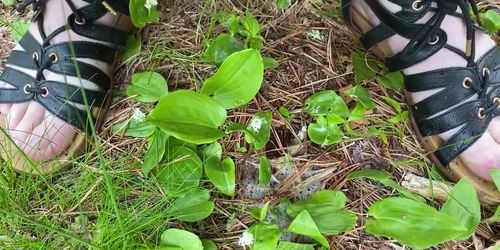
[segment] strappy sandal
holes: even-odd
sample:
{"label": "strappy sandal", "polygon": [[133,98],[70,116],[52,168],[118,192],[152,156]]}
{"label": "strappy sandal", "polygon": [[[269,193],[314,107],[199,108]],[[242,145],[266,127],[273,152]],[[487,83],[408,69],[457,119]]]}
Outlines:
{"label": "strappy sandal", "polygon": [[[6,64],[7,66],[0,76],[0,80],[11,85],[15,88],[0,88],[0,103],[23,103],[35,100],[54,115],[82,131],[78,133],[64,155],[60,156],[55,160],[33,164],[5,132],[0,135],[0,155],[5,160],[11,161],[13,166],[16,171],[35,173],[47,173],[55,171],[67,165],[68,160],[82,153],[93,128],[99,128],[104,116],[109,108],[110,92],[113,88],[112,79],[104,72],[95,66],[76,59],[91,59],[111,64],[116,60],[117,48],[125,45],[129,33],[95,22],[109,12],[129,16],[129,0],[82,0],[89,4],[81,8],[77,8],[71,0],[65,0],[73,13],[67,17],[66,24],[47,35],[43,27],[44,18],[43,9],[48,0],[25,0],[18,6],[17,11],[22,12],[27,6],[32,5],[35,12],[33,20],[38,23],[38,27],[43,43],[39,43],[31,33],[27,32],[19,43],[25,51],[13,50]],[[43,71],[49,71],[61,75],[78,77],[92,82],[96,86],[91,86],[83,81],[78,85],[46,80]],[[52,43],[53,38],[68,30],[87,38],[104,42],[108,44],[85,41],[70,41],[58,43]],[[35,78],[19,70],[21,68],[37,71]],[[5,119],[0,119],[0,128],[8,128]]]}
{"label": "strappy sandal", "polygon": [[[479,11],[473,0],[387,0],[402,9],[395,14],[387,10],[379,1],[369,0],[365,2],[382,23],[374,27],[352,7],[352,0],[342,0],[342,8],[345,19],[354,27],[362,31],[360,41],[366,49],[374,49],[377,55],[381,54],[379,44],[394,35],[399,35],[411,41],[400,53],[384,59],[390,71],[399,71],[410,67],[430,57],[443,48],[447,49],[461,56],[468,62],[466,67],[446,68],[405,76],[406,93],[433,90],[440,91],[411,106],[413,128],[432,160],[448,179],[455,181],[465,176],[476,187],[483,203],[500,203],[500,193],[493,184],[480,178],[471,172],[458,157],[483,135],[491,121],[500,114],[500,48],[496,47],[477,60],[475,56],[476,43],[475,38],[476,28],[469,11],[470,7],[477,17]],[[439,27],[447,15],[461,18],[467,25],[467,44],[465,51],[447,44],[447,33]],[[456,134],[445,142],[437,135],[455,128],[460,128]],[[435,13],[426,23],[420,24],[415,23],[431,11]],[[479,99],[462,103],[477,94]],[[457,13],[458,8],[463,14]],[[445,113],[438,114],[448,109]]]}

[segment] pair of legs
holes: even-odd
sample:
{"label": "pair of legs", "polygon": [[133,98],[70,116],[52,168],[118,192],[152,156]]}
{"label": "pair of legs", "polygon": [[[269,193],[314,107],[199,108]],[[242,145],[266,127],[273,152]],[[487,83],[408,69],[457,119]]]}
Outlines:
{"label": "pair of legs", "polygon": [[[0,123],[11,137],[15,144],[24,151],[29,158],[35,161],[49,161],[57,158],[68,149],[79,130],[74,126],[57,116],[35,101],[16,103],[0,103]],[[472,172],[483,179],[490,180],[489,169],[500,167],[500,117],[496,117],[489,125],[485,133],[470,147],[460,154],[460,159]],[[457,67],[463,67],[467,66],[467,61],[446,49],[442,49],[430,57],[419,63],[403,70],[406,75],[410,75],[442,68]],[[44,19],[43,28],[49,33],[67,22],[67,17],[72,11],[65,0],[48,0],[43,11]],[[462,19],[454,16],[447,16],[443,21],[441,27],[447,34],[447,43],[459,48],[466,47],[466,26]],[[382,42],[378,47],[382,51],[383,57],[389,57],[403,50],[408,43],[408,39],[395,35]],[[352,0],[352,8],[357,12],[372,26],[378,25],[380,20],[365,2],[375,0]],[[476,42],[475,58],[479,58],[496,46],[493,40],[482,32],[475,32]],[[87,41],[92,39],[78,35],[70,30],[53,38],[51,44],[66,41]],[[112,26],[121,26],[120,29],[126,29],[131,25],[126,22],[118,24],[119,16],[108,13],[95,22]],[[67,81],[78,85],[81,79],[54,73],[46,69],[43,73],[46,80]],[[423,91],[411,93],[408,98],[410,103],[417,103],[436,93],[436,91]],[[110,77],[112,70],[111,64],[97,60],[87,59],[80,59],[101,69]],[[388,0],[380,0],[386,9],[392,12],[400,11],[400,7]],[[460,128],[456,128],[438,135],[444,140],[449,140]],[[42,44],[37,25],[35,22],[29,30]],[[80,0],[71,0],[78,8],[87,5],[87,2]],[[417,23],[424,23],[432,17],[434,13],[430,12]],[[0,81],[0,88],[12,88],[11,84]],[[34,71],[19,69],[27,74],[36,75]],[[14,50],[23,50],[18,45]],[[367,28],[362,32],[368,32]]]}

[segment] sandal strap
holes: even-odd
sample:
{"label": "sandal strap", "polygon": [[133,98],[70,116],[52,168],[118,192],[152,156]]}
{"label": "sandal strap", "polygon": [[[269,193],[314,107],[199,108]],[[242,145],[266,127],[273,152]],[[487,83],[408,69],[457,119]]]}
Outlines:
{"label": "sandal strap", "polygon": [[[5,69],[0,76],[0,80],[12,85],[12,87],[0,88],[0,103],[19,103],[31,101],[35,101],[39,103],[55,116],[82,130],[89,132],[96,120],[91,111],[93,107],[103,107],[111,87],[111,79],[102,69],[78,59],[86,59],[97,60],[111,65],[115,59],[117,48],[125,44],[128,34],[113,27],[95,23],[95,21],[105,15],[110,11],[128,15],[129,0],[83,0],[89,4],[79,9],[74,9],[70,0],[66,0],[73,10],[73,14],[68,17],[68,24],[58,28],[49,35],[45,34],[43,27],[43,12],[41,11],[48,0],[26,0],[20,5],[21,9],[32,3],[35,9],[40,33],[43,41],[41,45],[30,32],[26,33],[19,43],[23,50],[14,50],[7,61]],[[58,35],[69,29],[81,36],[104,42],[100,43],[88,41],[71,41],[51,44],[51,40]],[[77,83],[52,81],[46,80],[43,71],[49,71],[63,77],[68,76],[82,79]],[[36,71],[36,77],[26,74],[25,70]]]}
{"label": "sandal strap", "polygon": [[[396,55],[386,58],[386,63],[391,71],[403,70],[429,58],[441,49],[446,49],[457,54],[467,61],[467,66],[441,69],[410,75],[405,75],[405,85],[408,92],[435,91],[431,96],[411,106],[412,114],[421,134],[425,136],[433,136],[455,129],[456,133],[442,144],[434,153],[443,165],[447,165],[467,149],[483,135],[494,118],[500,115],[500,49],[496,47],[477,60],[475,56],[475,33],[478,28],[474,26],[468,7],[478,16],[477,6],[470,0],[387,0],[402,8],[395,13],[391,12],[379,0],[367,0],[366,3],[381,22],[361,37],[362,44],[368,49],[395,35],[402,36],[410,41],[406,47]],[[467,26],[467,38],[468,42],[466,48],[460,49],[447,44],[447,33],[439,27],[447,15],[455,16],[464,20]],[[351,11],[352,0],[343,0],[342,4],[344,15],[350,23],[354,23]],[[427,22],[422,24],[416,22],[431,11],[435,13]],[[457,13],[458,8],[463,11]]]}

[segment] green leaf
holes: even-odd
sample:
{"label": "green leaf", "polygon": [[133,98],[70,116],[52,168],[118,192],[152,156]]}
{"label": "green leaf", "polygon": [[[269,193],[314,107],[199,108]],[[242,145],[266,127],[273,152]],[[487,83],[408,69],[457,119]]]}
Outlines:
{"label": "green leaf", "polygon": [[303,210],[293,221],[288,228],[287,231],[297,234],[302,235],[308,236],[317,241],[329,249],[329,244],[327,240],[321,233],[307,210]]}
{"label": "green leaf", "polygon": [[291,0],[277,0],[276,2],[276,6],[278,9],[282,9],[283,10],[288,9],[291,5]]}
{"label": "green leaf", "polygon": [[404,77],[402,73],[403,72],[397,71],[399,72],[394,72],[386,74],[387,75],[382,76],[378,79],[381,84],[386,88],[396,90],[400,90],[404,85]]}
{"label": "green leaf", "polygon": [[11,35],[14,41],[19,42],[28,30],[31,24],[31,22],[24,20],[17,20],[10,25],[11,31]]}
{"label": "green leaf", "polygon": [[305,112],[313,116],[322,116],[332,114],[342,117],[349,117],[349,110],[346,104],[342,98],[336,92],[331,90],[322,91],[311,96],[305,101],[304,106],[304,112]]}
{"label": "green leaf", "polygon": [[366,109],[364,107],[361,103],[357,103],[353,110],[352,111],[350,116],[348,119],[349,122],[352,122],[361,120],[365,118]]}
{"label": "green leaf", "polygon": [[479,224],[481,217],[481,212],[480,203],[475,189],[470,182],[463,178],[459,182],[455,184],[449,195],[448,200],[442,205],[441,212],[448,215],[453,218],[468,230],[461,235],[457,239],[461,240],[465,240],[469,238],[474,232]]}
{"label": "green leaf", "polygon": [[174,197],[180,197],[196,190],[199,184],[200,179],[202,175],[203,169],[201,160],[195,152],[186,147],[175,147],[170,149],[167,155],[167,162],[160,165],[156,176],[160,184],[164,189],[167,195]]}
{"label": "green leaf", "polygon": [[348,174],[348,179],[367,178],[378,181],[382,184],[389,187],[394,189],[404,196],[406,197],[425,204],[425,199],[418,195],[413,194],[409,192],[397,183],[389,178],[392,176],[388,172],[379,170],[371,169],[361,170],[352,172]]}
{"label": "green leaf", "polygon": [[256,250],[275,250],[280,236],[282,231],[277,226],[273,224],[262,223],[258,223],[251,226],[248,230],[254,237],[254,241],[251,249]]}
{"label": "green leaf", "polygon": [[217,246],[213,241],[209,240],[200,240],[202,241],[203,249],[204,250],[217,250]]}
{"label": "green leaf", "polygon": [[327,146],[331,145],[336,144],[342,141],[344,134],[338,126],[336,122],[331,115],[326,117],[318,117],[315,123],[309,124],[308,129],[308,135],[312,142],[319,145],[323,146]]}
{"label": "green leaf", "polygon": [[287,212],[290,216],[294,218],[303,211],[306,210],[312,215],[317,214],[323,214],[328,212],[337,211],[343,209],[346,203],[347,198],[343,192],[330,190],[323,190],[318,192],[317,192],[308,198],[304,200],[295,203],[288,206]]}
{"label": "green leaf", "polygon": [[145,7],[146,1],[147,0],[130,0],[129,4],[130,16],[132,23],[138,28],[143,28],[147,23],[151,23],[159,21],[160,14],[156,8],[156,7],[149,9]]}
{"label": "green leaf", "polygon": [[216,13],[216,17],[220,23],[222,23],[229,31],[231,35],[235,36],[242,28],[240,24],[240,16],[233,12],[234,13],[221,12]]}
{"label": "green leaf", "polygon": [[272,112],[258,112],[253,116],[248,125],[245,134],[245,138],[248,143],[253,144],[256,150],[263,149],[266,145],[270,138],[270,131],[272,119]]}
{"label": "green leaf", "polygon": [[129,35],[126,43],[121,54],[121,59],[125,62],[132,58],[136,56],[140,53],[142,44],[142,40],[140,36]]}
{"label": "green leaf", "polygon": [[112,133],[115,134],[119,134],[122,136],[134,137],[139,138],[145,138],[150,136],[155,132],[156,128],[157,127],[147,122],[134,120],[135,119],[131,119],[129,120],[115,124],[112,127]]}
{"label": "green leaf", "polygon": [[165,131],[172,136],[184,141],[196,144],[201,144],[212,143],[226,134],[218,129],[225,121],[227,117],[226,110],[218,103],[206,95],[200,94],[187,90],[178,90],[164,97],[150,113],[145,121],[151,122]]}
{"label": "green leaf", "polygon": [[126,92],[127,96],[132,97],[141,102],[156,102],[168,94],[168,89],[167,82],[162,75],[151,71],[147,71],[149,72],[136,73],[132,75],[132,81],[131,85],[127,87]]}
{"label": "green leaf", "polygon": [[265,56],[264,55],[263,60],[264,69],[272,69],[276,68],[279,64],[280,62],[277,60],[271,57],[267,57]]}
{"label": "green leaf", "polygon": [[214,39],[208,46],[205,52],[203,57],[207,62],[214,63],[217,65],[221,65],[227,57],[236,52],[240,51],[244,49],[243,43],[237,38],[232,35],[228,34],[221,34]]}
{"label": "green leaf", "polygon": [[252,13],[247,11],[245,14],[245,15],[241,20],[241,22],[243,26],[248,33],[248,36],[249,38],[260,37],[261,25]]}
{"label": "green leaf", "polygon": [[486,220],[489,222],[493,222],[500,223],[500,206],[498,206],[495,213],[493,213],[495,214]]}
{"label": "green leaf", "polygon": [[327,235],[336,235],[345,232],[350,231],[354,229],[358,218],[353,212],[345,210],[337,210],[339,211],[334,211],[322,213],[311,214],[311,218],[312,217],[321,233]]}
{"label": "green leaf", "polygon": [[374,78],[379,67],[376,61],[368,59],[365,58],[365,53],[357,51],[354,51],[351,56],[353,67],[355,79],[355,84],[359,84],[365,80],[370,80]]}
{"label": "green leaf", "polygon": [[260,156],[259,167],[258,177],[259,181],[259,185],[269,185],[270,181],[271,181],[272,171],[271,164],[269,160],[266,156],[262,156],[261,158]]}
{"label": "green leaf", "polygon": [[393,197],[395,198],[387,198],[381,201],[375,203],[369,208],[368,213],[369,217],[365,225],[367,232],[377,236],[383,236],[395,239],[404,244],[414,248],[421,249],[428,248],[447,241],[455,239],[466,232],[466,228],[447,215],[438,211],[434,208],[420,202],[405,198]]}
{"label": "green leaf", "polygon": [[202,87],[201,92],[202,93],[212,97],[224,107],[224,108],[229,109],[240,107],[248,103],[255,97],[259,90],[263,80],[264,67],[259,51],[252,49],[249,49],[234,53],[225,60],[215,75],[208,79]]}
{"label": "green leaf", "polygon": [[15,4],[16,2],[16,0],[2,0],[2,3],[7,6],[11,6]]}
{"label": "green leaf", "polygon": [[493,169],[490,169],[490,174],[498,190],[500,190],[500,169],[495,168],[491,168]]}
{"label": "green leaf", "polygon": [[387,120],[391,123],[394,124],[409,120],[409,112],[407,111],[405,111]]}
{"label": "green leaf", "polygon": [[381,96],[380,98],[382,99],[388,104],[393,107],[397,114],[400,114],[402,112],[402,108],[400,103],[393,99],[387,96]]}
{"label": "green leaf", "polygon": [[482,13],[479,15],[484,27],[488,32],[493,34],[500,30],[500,16],[496,11],[492,10],[488,10],[486,13]]}
{"label": "green leaf", "polygon": [[206,218],[213,212],[214,208],[214,203],[208,199],[210,199],[210,193],[206,190],[199,190],[189,193],[178,199],[174,201],[172,205],[167,211],[168,215],[173,217],[181,221],[190,222],[195,222],[200,221]]}
{"label": "green leaf", "polygon": [[369,92],[364,88],[360,85],[357,85],[347,90],[345,93],[347,95],[351,98],[357,101],[362,104],[364,108],[368,110],[371,110],[375,108],[375,105],[371,99],[371,96]]}
{"label": "green leaf", "polygon": [[301,244],[290,242],[284,241],[280,241],[278,246],[276,250],[314,250],[314,245],[308,244]]}
{"label": "green leaf", "polygon": [[278,111],[287,121],[289,121],[295,117],[294,115],[290,113],[290,112],[287,108],[282,106],[282,107],[279,108]]}
{"label": "green leaf", "polygon": [[158,166],[165,154],[167,141],[169,136],[165,133],[157,128],[154,133],[148,138],[148,150],[145,155],[144,162],[142,168],[143,173],[146,175],[154,168]]}
{"label": "green leaf", "polygon": [[222,160],[222,151],[223,153],[222,145],[218,142],[213,142],[213,143],[206,145],[202,146],[198,151],[198,153],[204,163],[208,158],[212,157],[216,157],[218,160]]}
{"label": "green leaf", "polygon": [[209,179],[220,192],[226,195],[230,196],[234,196],[235,192],[235,164],[231,158],[226,158],[222,161],[216,157],[212,156],[207,159],[204,165],[206,174]]}
{"label": "green leaf", "polygon": [[198,236],[190,232],[184,230],[176,229],[168,229],[162,234],[161,239],[161,245],[164,246],[179,247],[183,250],[203,250],[203,246],[201,241]]}
{"label": "green leaf", "polygon": [[269,201],[265,203],[262,208],[256,207],[252,207],[251,212],[252,217],[253,217],[261,222],[263,222],[265,219],[266,218],[269,205],[270,202]]}

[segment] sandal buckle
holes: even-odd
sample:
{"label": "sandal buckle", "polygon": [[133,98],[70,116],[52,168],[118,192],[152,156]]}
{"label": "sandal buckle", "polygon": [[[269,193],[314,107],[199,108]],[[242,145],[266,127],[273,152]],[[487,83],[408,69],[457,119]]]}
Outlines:
{"label": "sandal buckle", "polygon": [[116,11],[115,11],[110,4],[105,1],[103,1],[101,2],[104,7],[112,14],[115,16],[117,16],[118,15]]}

